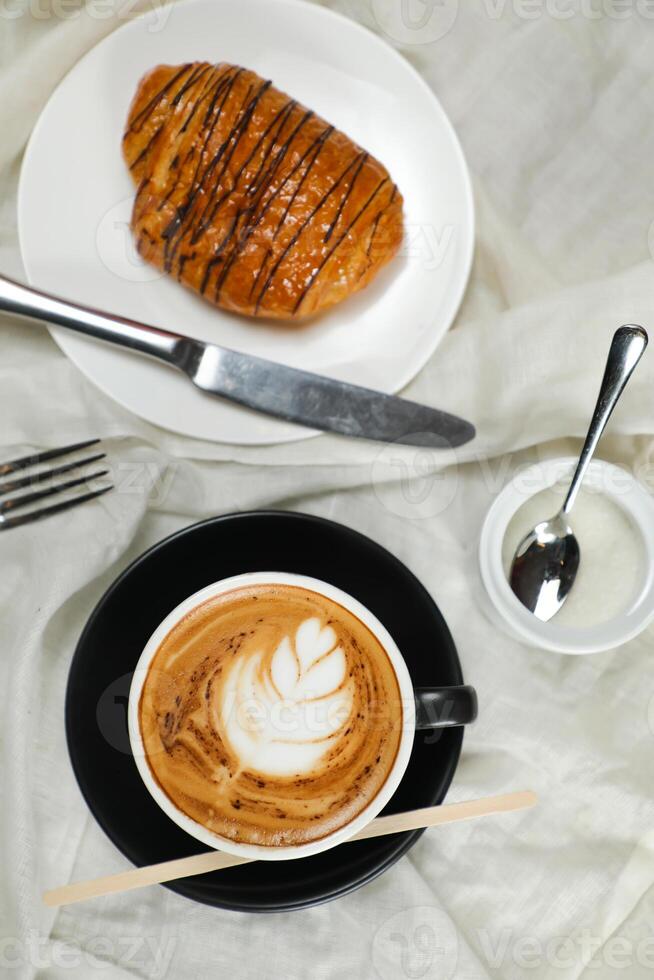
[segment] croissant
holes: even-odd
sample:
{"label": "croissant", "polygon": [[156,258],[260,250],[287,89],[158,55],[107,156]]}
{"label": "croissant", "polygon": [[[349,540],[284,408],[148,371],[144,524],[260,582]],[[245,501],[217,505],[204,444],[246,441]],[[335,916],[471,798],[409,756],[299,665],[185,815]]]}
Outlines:
{"label": "croissant", "polygon": [[399,249],[403,235],[402,196],[384,166],[344,134],[249,70],[234,65],[198,62],[176,67],[157,66],[142,79],[130,110],[122,147],[137,190],[130,224],[141,257],[221,308],[244,314],[285,319],[300,318],[325,310],[367,285]]}

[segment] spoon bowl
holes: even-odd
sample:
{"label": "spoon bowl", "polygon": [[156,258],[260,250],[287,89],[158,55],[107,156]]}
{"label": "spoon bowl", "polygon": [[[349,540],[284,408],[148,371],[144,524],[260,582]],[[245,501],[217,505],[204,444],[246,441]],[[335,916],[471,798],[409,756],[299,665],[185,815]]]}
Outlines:
{"label": "spoon bowl", "polygon": [[523,538],[515,554],[511,568],[510,583],[512,589],[523,605],[542,621],[550,620],[565,601],[573,585],[580,563],[580,548],[575,535],[563,515],[559,513],[549,520],[540,523]]}

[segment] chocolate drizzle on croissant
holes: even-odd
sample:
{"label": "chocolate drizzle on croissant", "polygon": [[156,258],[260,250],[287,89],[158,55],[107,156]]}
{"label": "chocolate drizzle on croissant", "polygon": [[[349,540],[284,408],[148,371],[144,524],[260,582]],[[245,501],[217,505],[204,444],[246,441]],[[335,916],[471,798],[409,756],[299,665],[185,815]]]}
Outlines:
{"label": "chocolate drizzle on croissant", "polygon": [[250,70],[226,64],[191,63],[180,67],[158,66],[142,80],[130,112],[122,149],[137,188],[131,226],[142,257],[219,306],[241,313],[289,319],[313,314],[335,304],[367,284],[396,253],[402,240],[402,197],[385,168],[343,134]]}

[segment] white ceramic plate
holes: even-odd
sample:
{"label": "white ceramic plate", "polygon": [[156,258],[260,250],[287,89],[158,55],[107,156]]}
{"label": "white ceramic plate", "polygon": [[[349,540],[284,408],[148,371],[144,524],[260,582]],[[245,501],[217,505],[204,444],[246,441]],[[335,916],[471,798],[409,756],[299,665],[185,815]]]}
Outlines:
{"label": "white ceramic plate", "polygon": [[[398,391],[420,370],[455,317],[469,275],[474,239],[474,214],[469,177],[458,141],[437,99],[413,68],[379,37],[341,15],[302,0],[191,0],[183,3],[130,22],[100,43],[64,79],[46,106],[27,148],[19,189],[19,228],[21,248],[28,279],[32,285],[75,301],[288,364],[390,392]],[[140,77],[156,63],[182,63],[194,60],[235,62],[254,69],[351,136],[385,164],[405,197],[406,240],[401,253],[369,288],[302,329],[251,320],[220,311],[142,263],[132,246],[128,225],[134,189],[121,156],[121,137],[130,103]],[[191,436],[230,443],[259,444],[301,439],[312,432],[226,403],[197,391],[185,378],[154,362],[55,328],[52,333],[61,347],[93,383],[131,411],[159,426]]]}

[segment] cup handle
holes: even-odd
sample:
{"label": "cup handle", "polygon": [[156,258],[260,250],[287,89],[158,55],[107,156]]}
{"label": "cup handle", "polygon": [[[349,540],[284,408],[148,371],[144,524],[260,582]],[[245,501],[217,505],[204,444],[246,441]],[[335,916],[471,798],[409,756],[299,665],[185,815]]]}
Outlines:
{"label": "cup handle", "polygon": [[477,698],[475,688],[465,685],[433,688],[415,688],[416,719],[416,730],[424,730],[465,725],[474,721],[477,716]]}

